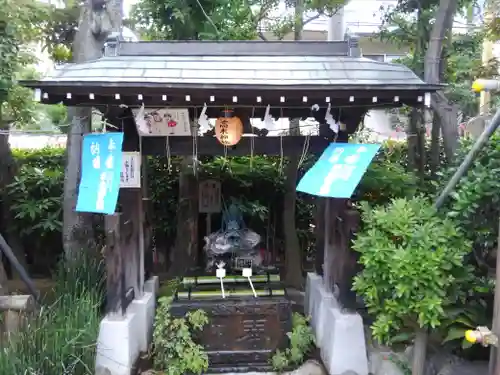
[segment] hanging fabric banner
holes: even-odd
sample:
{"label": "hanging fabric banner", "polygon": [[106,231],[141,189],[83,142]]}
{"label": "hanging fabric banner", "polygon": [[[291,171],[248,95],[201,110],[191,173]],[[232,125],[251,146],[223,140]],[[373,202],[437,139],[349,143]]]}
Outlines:
{"label": "hanging fabric banner", "polygon": [[380,147],[380,144],[364,144],[332,143],[323,153],[319,159],[303,177],[295,190],[317,196],[337,198],[350,198]]}
{"label": "hanging fabric banner", "polygon": [[81,212],[89,212],[107,214],[114,214],[116,207],[120,184],[120,177],[122,166],[122,153],[123,133],[112,132],[110,133],[85,135],[83,139],[81,169],[82,171],[77,202],[76,211]]}

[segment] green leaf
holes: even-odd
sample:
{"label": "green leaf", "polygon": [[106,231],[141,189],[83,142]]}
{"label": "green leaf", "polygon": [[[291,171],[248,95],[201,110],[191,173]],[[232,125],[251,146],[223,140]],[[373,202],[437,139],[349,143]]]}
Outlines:
{"label": "green leaf", "polygon": [[463,340],[465,336],[466,329],[457,327],[451,327],[450,329],[449,327],[448,333],[446,337],[443,341],[443,343],[450,342],[448,341],[456,340],[458,339]]}

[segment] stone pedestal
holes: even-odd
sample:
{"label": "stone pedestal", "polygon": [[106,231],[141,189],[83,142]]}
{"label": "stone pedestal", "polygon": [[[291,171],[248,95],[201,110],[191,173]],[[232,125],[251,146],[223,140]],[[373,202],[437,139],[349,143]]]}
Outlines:
{"label": "stone pedestal", "polygon": [[291,303],[284,297],[252,297],[231,298],[221,299],[216,298],[204,300],[178,301],[172,304],[171,312],[174,317],[183,317],[188,312],[200,309],[206,312],[209,317],[209,323],[198,337],[198,343],[204,346],[209,358],[209,372],[214,373],[266,371],[270,368],[269,363],[271,357],[276,349],[284,349],[288,344],[286,333],[291,331]]}
{"label": "stone pedestal", "polygon": [[133,367],[138,359],[141,352],[146,352],[151,341],[155,314],[156,297],[156,293],[158,289],[158,283],[157,278],[153,278],[145,283],[145,291],[140,298],[134,299],[123,316],[108,315],[101,321],[97,345],[96,364],[96,375],[131,375]]}
{"label": "stone pedestal", "polygon": [[307,313],[311,318],[311,325],[314,329],[317,345],[320,349],[322,359],[330,375],[339,375],[351,371],[359,375],[368,375],[368,364],[363,322],[359,314],[343,312],[335,298],[330,292],[325,289],[321,277],[313,273],[309,273],[307,278],[305,304]]}

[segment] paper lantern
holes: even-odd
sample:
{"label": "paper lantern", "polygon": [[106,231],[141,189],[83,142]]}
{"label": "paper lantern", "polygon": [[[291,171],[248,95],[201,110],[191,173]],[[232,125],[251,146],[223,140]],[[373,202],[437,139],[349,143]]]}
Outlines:
{"label": "paper lantern", "polygon": [[224,112],[223,117],[219,117],[216,122],[215,129],[215,133],[216,137],[222,145],[227,146],[233,146],[237,144],[240,140],[242,136],[243,132],[243,125],[241,119],[233,115],[232,111],[228,110]]}

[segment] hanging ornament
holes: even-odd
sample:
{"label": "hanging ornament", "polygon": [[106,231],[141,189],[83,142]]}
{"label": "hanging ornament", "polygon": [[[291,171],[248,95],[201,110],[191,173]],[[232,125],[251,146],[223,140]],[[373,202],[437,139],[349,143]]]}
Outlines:
{"label": "hanging ornament", "polygon": [[331,114],[331,105],[329,102],[328,107],[325,116],[325,120],[326,122],[329,126],[332,131],[336,134],[339,132],[339,123],[336,122]]}
{"label": "hanging ornament", "polygon": [[274,120],[271,114],[270,113],[270,106],[269,104],[266,108],[266,109],[263,122],[264,122],[264,128],[270,131],[270,130],[274,130]]}
{"label": "hanging ornament", "polygon": [[242,122],[239,117],[234,116],[232,110],[225,110],[222,117],[219,117],[216,122],[215,131],[216,137],[222,145],[227,146],[233,146],[237,144],[240,140],[242,136],[243,132],[243,126]]}
{"label": "hanging ornament", "polygon": [[206,103],[205,103],[199,118],[198,117],[198,121],[199,129],[201,134],[205,133],[210,127],[208,116],[206,115],[207,107]]}

